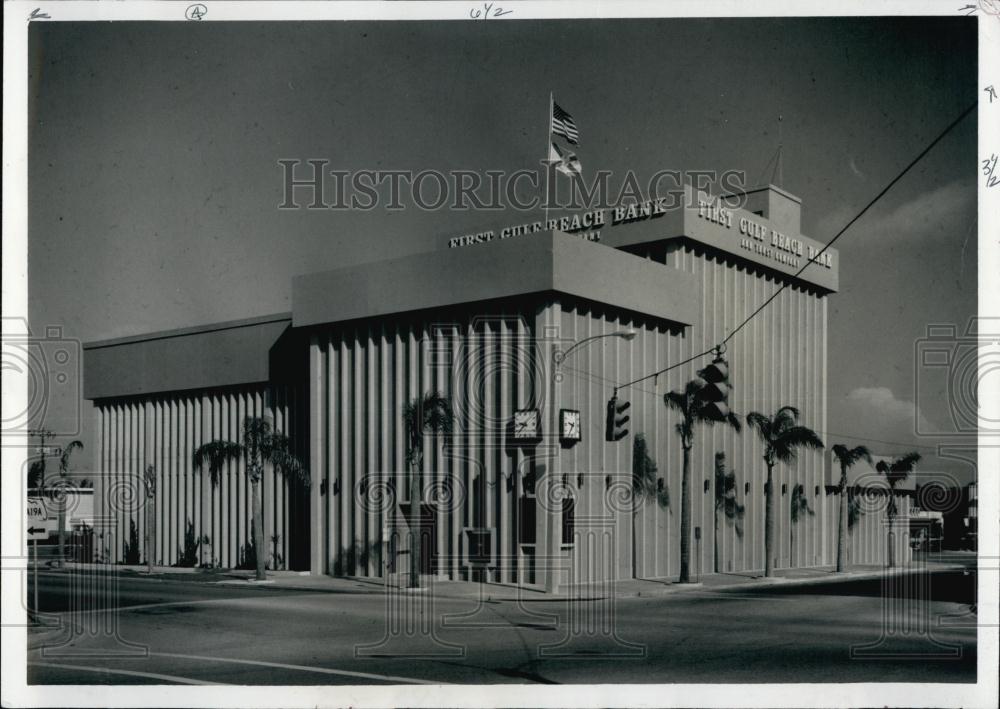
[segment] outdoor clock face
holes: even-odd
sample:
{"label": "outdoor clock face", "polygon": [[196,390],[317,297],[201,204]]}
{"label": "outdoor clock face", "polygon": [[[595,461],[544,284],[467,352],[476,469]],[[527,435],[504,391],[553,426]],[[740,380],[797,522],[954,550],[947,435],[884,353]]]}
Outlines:
{"label": "outdoor clock face", "polygon": [[540,431],[539,412],[535,409],[528,409],[524,410],[517,410],[514,414],[514,439],[535,439],[540,437]]}
{"label": "outdoor clock face", "polygon": [[581,415],[579,411],[575,410],[562,409],[560,413],[560,434],[562,439],[568,441],[579,441],[582,439],[581,426]]}

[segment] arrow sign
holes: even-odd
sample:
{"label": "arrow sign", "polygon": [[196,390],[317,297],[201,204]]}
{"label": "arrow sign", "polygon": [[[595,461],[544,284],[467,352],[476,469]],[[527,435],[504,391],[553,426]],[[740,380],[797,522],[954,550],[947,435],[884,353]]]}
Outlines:
{"label": "arrow sign", "polygon": [[37,527],[32,525],[27,528],[28,540],[44,540],[48,538],[47,530],[43,527]]}
{"label": "arrow sign", "polygon": [[28,498],[26,508],[26,521],[28,525],[27,531],[29,540],[46,539],[48,538],[47,530],[44,523],[47,517],[45,506],[42,498]]}

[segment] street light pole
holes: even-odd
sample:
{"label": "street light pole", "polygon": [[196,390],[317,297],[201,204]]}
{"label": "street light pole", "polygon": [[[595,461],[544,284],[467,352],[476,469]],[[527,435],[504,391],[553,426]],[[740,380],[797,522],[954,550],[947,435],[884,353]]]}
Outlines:
{"label": "street light pole", "polygon": [[634,339],[637,333],[632,329],[625,330],[591,336],[575,342],[565,351],[558,350],[554,352],[553,358],[556,365],[556,371],[568,355],[583,345],[599,339],[611,337],[618,337],[630,341]]}
{"label": "street light pole", "polygon": [[633,340],[637,333],[632,328],[608,333],[591,336],[575,342],[565,350],[554,349],[552,356],[553,367],[549,380],[549,395],[547,403],[546,427],[545,431],[547,439],[553,442],[552,453],[552,463],[548,466],[546,489],[542,491],[545,504],[549,506],[547,517],[546,553],[545,590],[549,593],[559,593],[559,571],[556,567],[556,560],[561,557],[562,533],[562,509],[555,504],[555,495],[549,491],[556,482],[556,473],[559,450],[555,443],[558,439],[558,421],[557,384],[561,378],[560,368],[567,356],[584,345],[603,338],[616,337],[629,341]]}

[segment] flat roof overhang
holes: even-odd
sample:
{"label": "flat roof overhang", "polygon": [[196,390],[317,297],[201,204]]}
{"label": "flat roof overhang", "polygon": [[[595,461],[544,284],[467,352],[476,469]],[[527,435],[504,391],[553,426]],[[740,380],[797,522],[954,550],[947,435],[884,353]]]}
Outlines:
{"label": "flat roof overhang", "polygon": [[273,315],[88,343],[83,344],[84,399],[97,399],[133,396],[172,391],[213,388],[264,382],[270,379],[271,359],[278,343],[291,326],[291,313]]}
{"label": "flat roof overhang", "polygon": [[701,292],[694,275],[628,253],[559,232],[545,232],[522,239],[516,238],[485,244],[477,248],[430,252],[296,277],[293,281],[293,312],[84,344],[84,398],[92,400],[226,387],[273,381],[283,373],[274,370],[294,359],[298,328],[546,293],[560,293],[682,325],[692,325],[701,309]]}
{"label": "flat roof overhang", "polygon": [[696,323],[701,305],[701,293],[695,275],[566,233],[552,231],[479,244],[472,248],[440,250],[295,277],[293,281],[292,308],[293,325],[297,328],[547,292],[564,294],[683,325]]}

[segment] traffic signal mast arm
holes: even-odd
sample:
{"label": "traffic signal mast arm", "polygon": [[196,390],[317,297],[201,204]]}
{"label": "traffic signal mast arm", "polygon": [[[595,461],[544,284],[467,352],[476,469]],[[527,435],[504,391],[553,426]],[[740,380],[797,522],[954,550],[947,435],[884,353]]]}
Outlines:
{"label": "traffic signal mast arm", "polygon": [[718,345],[714,347],[682,361],[623,384],[617,385],[614,390],[616,396],[619,389],[623,389],[655,377],[682,366],[715,352],[720,355],[724,350],[724,345]]}
{"label": "traffic signal mast arm", "polygon": [[[723,347],[719,346],[716,350],[716,356],[712,363],[698,371],[697,404],[699,411],[708,419],[719,421],[729,420],[732,415],[729,406],[729,398],[732,388],[729,378],[728,364],[723,356]],[[606,442],[616,442],[628,435],[629,431],[625,426],[630,417],[625,413],[630,406],[630,402],[618,400],[618,387],[607,403],[606,432]]]}

